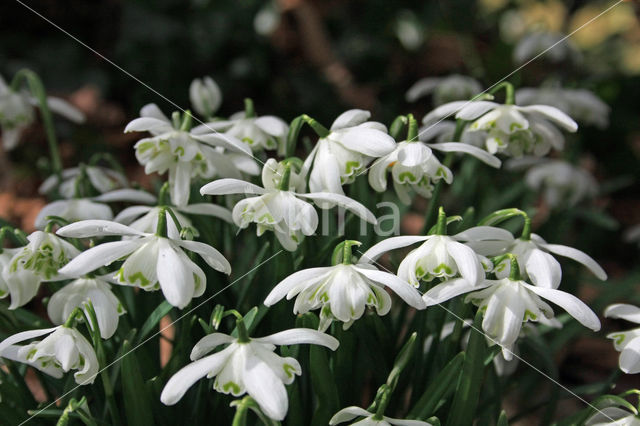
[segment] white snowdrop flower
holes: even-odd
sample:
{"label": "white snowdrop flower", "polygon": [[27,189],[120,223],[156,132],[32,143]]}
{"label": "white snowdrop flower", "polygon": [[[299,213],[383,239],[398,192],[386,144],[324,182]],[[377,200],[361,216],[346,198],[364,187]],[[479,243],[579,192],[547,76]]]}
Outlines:
{"label": "white snowdrop flower", "polygon": [[640,224],[631,227],[625,230],[623,234],[623,238],[625,242],[632,243],[640,243]]}
{"label": "white snowdrop flower", "polygon": [[54,324],[63,324],[75,308],[81,308],[87,314],[86,302],[90,300],[94,308],[102,339],[109,339],[116,331],[118,324],[118,317],[125,313],[123,306],[112,292],[109,284],[101,277],[86,278],[82,277],[74,280],[63,287],[52,295],[47,306],[47,312],[49,317]]}
{"label": "white snowdrop flower", "polygon": [[[545,302],[541,298],[551,301],[564,309],[579,322],[585,326],[595,331],[600,330],[600,321],[587,305],[571,294],[553,288],[531,285],[520,279],[518,270],[508,277],[497,280],[485,280],[477,285],[470,285],[466,280],[457,280],[437,285],[426,292],[423,297],[427,306],[439,304],[456,296],[469,292],[464,301],[475,303],[484,314],[482,328],[485,333],[501,346],[504,357],[507,361],[512,359],[513,347],[520,333],[523,322],[536,321],[552,326],[556,326],[556,322],[552,321],[554,314],[552,308]],[[515,256],[511,258],[512,268],[517,270],[517,264]]]}
{"label": "white snowdrop flower", "polygon": [[310,201],[320,204],[329,203],[343,207],[368,222],[376,224],[376,217],[361,204],[346,196],[329,192],[313,193],[296,192],[304,190],[304,179],[292,170],[292,164],[279,164],[273,159],[268,159],[263,169],[262,179],[264,188],[241,180],[231,179],[220,179],[209,183],[201,188],[201,194],[215,195],[240,194],[254,195],[239,201],[234,207],[232,214],[234,222],[241,228],[246,228],[251,223],[257,223],[257,235],[261,235],[267,230],[273,231],[285,250],[295,251],[303,237],[314,234],[318,225],[318,215]]}
{"label": "white snowdrop flower", "polygon": [[369,162],[392,152],[396,144],[392,137],[387,134],[386,126],[380,123],[368,121],[370,112],[353,108],[341,114],[333,123],[327,135],[320,138],[304,163],[303,174],[310,170],[309,181],[309,188],[311,192],[327,192],[344,195],[342,185],[352,183],[358,174],[362,172]]}
{"label": "white snowdrop flower", "polygon": [[[302,314],[320,308],[320,319],[319,330],[325,331],[334,320],[344,322],[343,329],[348,328],[363,315],[367,305],[375,308],[378,315],[382,316],[387,314],[391,307],[391,299],[385,288],[386,286],[412,307],[422,309],[424,305],[419,293],[407,282],[392,274],[378,270],[372,265],[365,263],[351,264],[351,245],[361,245],[356,241],[346,241],[337,247],[334,253],[334,266],[307,269],[294,273],[275,286],[264,301],[265,306],[271,306],[284,298],[291,299],[295,296],[294,314]],[[336,259],[336,253],[343,256]]]}
{"label": "white snowdrop flower", "polygon": [[399,13],[395,21],[394,30],[396,36],[404,48],[411,51],[417,50],[422,45],[425,36],[422,22],[418,19],[413,11],[407,9],[403,9]]}
{"label": "white snowdrop flower", "polygon": [[194,298],[203,294],[206,286],[206,277],[203,271],[185,254],[184,249],[197,253],[214,269],[227,274],[231,273],[231,267],[223,255],[214,248],[201,242],[169,238],[154,234],[141,232],[130,227],[114,222],[99,220],[88,220],[71,224],[61,228],[57,232],[60,236],[79,238],[107,236],[116,236],[131,237],[122,240],[99,244],[83,252],[58,271],[64,277],[78,277],[125,257],[126,259],[113,278],[120,284],[139,287],[147,291],[161,289],[167,301],[172,305],[182,309]]}
{"label": "white snowdrop flower", "polygon": [[523,88],[516,90],[515,95],[517,105],[529,105],[540,104],[553,106],[561,110],[569,115],[576,120],[587,125],[593,125],[601,129],[607,128],[609,121],[610,107],[591,91],[584,89],[569,89],[558,87],[543,87],[539,88]]}
{"label": "white snowdrop flower", "polygon": [[104,203],[111,202],[132,202],[155,203],[156,198],[147,192],[138,190],[128,189],[120,189],[105,193],[95,197],[87,198],[74,198],[54,201],[44,206],[40,211],[35,219],[34,226],[38,229],[44,229],[47,225],[46,217],[50,216],[58,216],[70,222],[93,219],[109,220],[113,219],[113,213],[110,207]]}
{"label": "white snowdrop flower", "polygon": [[[628,406],[623,409],[616,406],[609,406],[598,410],[595,414],[588,418],[584,424],[586,426],[640,426],[640,418],[636,409],[632,406]],[[629,409],[635,410],[630,413]]]}
{"label": "white snowdrop flower", "polygon": [[581,54],[568,38],[561,34],[540,31],[529,33],[520,39],[514,49],[513,54],[513,58],[514,62],[521,64],[533,59],[544,52],[544,59],[556,63],[564,60],[579,61],[581,58]]}
{"label": "white snowdrop flower", "polygon": [[414,420],[398,419],[385,416],[379,416],[362,408],[354,406],[350,406],[339,411],[330,419],[329,424],[334,425],[346,422],[349,422],[359,417],[363,417],[365,418],[350,424],[362,426],[389,426],[393,425],[402,426],[430,426],[430,423],[418,420]]}
{"label": "white snowdrop flower", "polygon": [[64,240],[49,232],[36,231],[27,237],[29,243],[25,246],[17,249],[5,249],[0,256],[1,275],[4,285],[0,287],[6,286],[11,297],[11,303],[8,309],[15,309],[26,304],[36,295],[41,282],[55,280],[58,275],[58,269],[80,253],[76,248]]}
{"label": "white snowdrop flower", "polygon": [[[0,357],[27,364],[43,372],[56,378],[62,378],[64,373],[75,370],[74,377],[77,384],[81,385],[92,384],[99,371],[99,366],[96,354],[92,346],[82,334],[75,329],[63,325],[52,328],[26,331],[11,336],[0,343]],[[35,341],[25,345],[15,345],[21,342],[49,334],[42,341]]]}
{"label": "white snowdrop flower", "polygon": [[280,12],[278,9],[278,4],[274,1],[269,1],[261,8],[255,16],[253,22],[253,26],[256,33],[262,36],[269,36],[278,28],[281,19]]}
{"label": "white snowdrop flower", "polygon": [[478,81],[471,77],[455,74],[443,77],[430,77],[421,79],[412,85],[405,95],[405,99],[409,102],[413,102],[422,97],[433,94],[433,104],[436,106],[455,101],[462,100],[467,100],[482,92],[482,87]]}
{"label": "white snowdrop flower", "polygon": [[182,123],[172,123],[160,110],[155,104],[148,104],[140,110],[141,117],[134,120],[126,126],[125,132],[144,131],[151,133],[151,137],[142,139],[135,144],[136,157],[141,164],[145,166],[145,174],[156,172],[162,174],[168,172],[171,198],[173,203],[180,206],[187,204],[189,197],[191,179],[197,177],[210,178],[217,173],[223,173],[230,168],[234,169],[233,165],[216,147],[230,150],[234,152],[251,155],[251,150],[247,144],[231,136],[221,134],[212,128],[208,129],[211,133],[202,133],[189,130],[190,124],[190,115],[186,114]]}
{"label": "white snowdrop flower", "polygon": [[460,101],[448,103],[436,108],[423,118],[423,123],[427,126],[441,119],[455,114],[456,118],[472,122],[465,131],[472,132],[483,132],[485,136],[485,147],[491,153],[499,152],[515,157],[519,157],[525,154],[544,155],[553,147],[559,150],[564,147],[564,137],[556,125],[570,132],[577,131],[577,125],[573,119],[559,109],[546,105],[538,105],[520,106],[508,104],[500,104],[490,101],[481,100],[477,101]]}
{"label": "white snowdrop flower", "polygon": [[[14,91],[7,84],[4,79],[0,75],[0,128],[2,131],[2,139],[5,150],[13,150],[18,144],[21,132],[27,127],[32,124],[35,119],[35,107],[39,105],[38,101],[29,91],[25,90]],[[62,99],[54,97],[47,97],[47,104],[50,110],[74,122],[79,123],[83,122],[85,118],[83,113]]]}
{"label": "white snowdrop flower", "polygon": [[[152,233],[156,231],[160,212],[164,211],[166,216],[167,231],[169,238],[180,239],[180,233],[176,225],[166,210],[161,206],[141,206],[133,206],[123,209],[114,219],[114,221],[131,227],[139,231],[146,233]],[[229,223],[233,223],[231,211],[223,207],[208,203],[197,203],[179,207],[170,206],[182,228],[189,228],[195,237],[199,236],[198,230],[193,226],[192,221],[186,215],[199,215],[215,217],[223,220]]]}
{"label": "white snowdrop flower", "polygon": [[62,171],[60,177],[55,174],[48,177],[41,185],[38,190],[40,194],[49,194],[57,187],[58,191],[63,198],[69,199],[74,197],[75,193],[75,189],[84,173],[94,189],[100,193],[104,193],[128,186],[128,182],[125,176],[120,172],[100,166],[93,166],[87,165],[85,166],[66,169]]}
{"label": "white snowdrop flower", "polygon": [[[640,373],[640,327],[624,332],[618,332],[610,333],[607,337],[614,340],[614,346],[616,350],[621,352],[619,360],[619,366],[622,371],[628,374],[635,374]],[[616,304],[608,306],[603,315],[608,318],[623,319],[640,325],[640,308],[627,304]]]}
{"label": "white snowdrop flower", "polygon": [[210,77],[207,76],[201,79],[194,79],[191,83],[189,89],[189,96],[192,107],[197,113],[204,117],[209,118],[213,117],[218,110],[222,102],[222,93],[216,82]]}
{"label": "white snowdrop flower", "polygon": [[[243,324],[238,320],[238,338],[220,333],[210,334],[201,339],[194,347],[191,354],[192,363],[184,367],[169,379],[162,392],[160,399],[165,405],[172,405],[178,402],[192,385],[203,377],[215,378],[213,388],[219,392],[237,397],[247,393],[257,402],[263,412],[273,420],[280,421],[284,419],[288,410],[288,398],[285,385],[293,383],[296,375],[301,375],[301,367],[297,360],[291,357],[281,357],[274,353],[276,346],[284,345],[305,344],[321,345],[335,351],[339,344],[337,339],[315,330],[300,328],[287,330],[260,338],[249,338]],[[227,345],[224,349],[210,355],[205,355],[220,345]]]}

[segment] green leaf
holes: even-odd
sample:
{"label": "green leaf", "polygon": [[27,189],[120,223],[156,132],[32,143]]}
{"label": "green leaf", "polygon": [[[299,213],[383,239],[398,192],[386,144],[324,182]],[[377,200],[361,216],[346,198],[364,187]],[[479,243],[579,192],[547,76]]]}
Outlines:
{"label": "green leaf", "polygon": [[142,342],[157,326],[161,319],[169,313],[173,307],[165,300],[159,305],[154,310],[149,316],[141,328],[136,340],[136,344]]}
{"label": "green leaf", "polygon": [[452,404],[447,422],[447,426],[467,426],[473,424],[474,415],[478,404],[484,372],[484,364],[486,348],[485,336],[481,329],[483,313],[479,311],[476,315],[470,337],[466,353],[465,361],[462,367],[462,373],[455,394]]}
{"label": "green leaf", "polygon": [[478,222],[478,226],[494,226],[506,220],[510,219],[514,217],[526,215],[523,211],[515,208],[509,208],[496,211],[490,214]]}
{"label": "green leaf", "polygon": [[501,411],[497,424],[497,426],[508,426],[508,421],[507,416],[505,410]]}
{"label": "green leaf", "polygon": [[390,136],[399,141],[401,137],[401,133],[408,122],[407,117],[403,115],[399,115],[401,116],[396,117],[389,128],[389,132]]}
{"label": "green leaf", "polygon": [[410,417],[414,418],[423,419],[434,413],[441,400],[454,390],[461,372],[461,368],[465,359],[465,353],[461,352],[450,360],[438,375],[434,378],[410,412]]}
{"label": "green leaf", "polygon": [[290,157],[294,155],[296,147],[299,134],[301,129],[305,122],[303,116],[299,116],[292,120],[289,129],[286,139],[286,148],[285,157]]}
{"label": "green leaf", "polygon": [[[121,360],[121,378],[126,418],[126,423],[132,425],[142,426],[154,424],[152,413],[151,397],[141,374],[141,369],[135,351],[131,351]],[[126,354],[130,350],[131,346],[130,341],[124,341],[123,346]]]}

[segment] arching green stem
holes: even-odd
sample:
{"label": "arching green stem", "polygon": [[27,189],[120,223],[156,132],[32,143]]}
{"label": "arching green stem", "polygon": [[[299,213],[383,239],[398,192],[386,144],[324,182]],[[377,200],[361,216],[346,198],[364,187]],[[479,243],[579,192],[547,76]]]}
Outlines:
{"label": "arching green stem", "polygon": [[185,131],[190,131],[192,127],[193,118],[191,112],[188,110],[186,110],[183,115],[180,127],[180,130]]}
{"label": "arching green stem", "polygon": [[514,87],[509,81],[505,81],[498,84],[489,91],[490,94],[494,94],[503,89],[505,90],[505,105],[513,105],[515,102],[515,96]]}
{"label": "arching green stem", "polygon": [[291,168],[291,164],[287,163],[284,168],[284,169],[280,182],[278,186],[278,189],[284,191],[289,191],[290,186]]}
{"label": "arching green stem", "polygon": [[156,230],[156,234],[157,236],[166,238],[167,236],[167,222],[166,218],[167,212],[167,208],[168,207],[164,206],[159,209]]}
{"label": "arching green stem", "polygon": [[65,226],[70,224],[71,223],[67,220],[59,216],[51,215],[53,216],[47,216],[45,219],[47,223],[46,228],[45,226],[44,232],[52,233],[53,226],[57,225],[61,227]]}
{"label": "arching green stem", "polygon": [[407,142],[417,141],[418,135],[418,126],[417,121],[413,115],[414,114],[409,114],[407,115],[408,123]]}
{"label": "arching green stem", "polygon": [[352,246],[359,246],[363,243],[355,240],[345,240],[337,245],[334,250],[332,256],[332,265],[337,265],[339,264],[348,265],[352,264]]}
{"label": "arching green stem", "polygon": [[255,111],[254,104],[251,98],[245,98],[244,101],[244,106],[245,118],[251,118],[255,117]]}
{"label": "arching green stem", "polygon": [[158,197],[158,205],[160,206],[164,206],[169,204],[167,200],[168,198],[169,189],[170,189],[169,183],[168,181],[163,183],[162,187],[160,189]]}
{"label": "arching green stem", "polygon": [[436,235],[446,235],[447,231],[447,217],[444,210],[442,206],[440,206],[438,212],[438,217],[436,225],[436,232],[435,230]]}

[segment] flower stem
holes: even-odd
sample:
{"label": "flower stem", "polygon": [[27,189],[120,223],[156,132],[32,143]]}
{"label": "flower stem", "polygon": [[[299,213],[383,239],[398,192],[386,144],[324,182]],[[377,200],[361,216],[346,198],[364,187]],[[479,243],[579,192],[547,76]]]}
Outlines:
{"label": "flower stem", "polygon": [[82,310],[78,307],[76,307],[71,313],[68,317],[63,325],[63,327],[69,328],[73,328],[75,324],[76,318],[77,320],[78,315],[82,314]]}
{"label": "flower stem", "polygon": [[169,183],[167,180],[162,186],[159,192],[158,199],[158,205],[160,206],[164,206],[168,204],[167,199],[167,195],[170,188]]}
{"label": "flower stem", "polygon": [[251,98],[245,98],[244,100],[244,104],[245,118],[251,118],[255,117],[255,111],[254,104]]}
{"label": "flower stem", "polygon": [[243,318],[238,318],[236,321],[236,326],[238,333],[238,337],[237,342],[240,343],[248,343],[250,340],[248,332],[244,323],[244,322]]}
{"label": "flower stem", "polygon": [[438,235],[446,235],[447,229],[447,217],[444,210],[442,206],[440,206],[438,212],[438,217],[436,226],[436,230],[435,234]]}
{"label": "flower stem", "polygon": [[334,250],[332,256],[332,265],[334,266],[339,264],[348,265],[352,264],[352,253],[351,246],[360,246],[361,242],[354,240],[346,240],[337,245]]}
{"label": "flower stem", "polygon": [[407,140],[409,142],[416,141],[418,137],[418,127],[417,122],[413,114],[408,114],[407,117],[408,121],[408,125]]}
{"label": "flower stem", "polygon": [[514,87],[509,81],[504,81],[495,86],[494,88],[489,91],[490,94],[494,94],[503,88],[505,91],[505,105],[513,105],[515,102],[515,98]]}
{"label": "flower stem", "polygon": [[527,241],[531,239],[531,219],[525,212],[524,217],[524,224],[522,232],[520,239],[525,240]]}
{"label": "flower stem", "polygon": [[166,238],[167,236],[167,222],[166,218],[167,212],[167,207],[163,207],[159,210],[158,215],[156,230],[156,234],[157,236]]}
{"label": "flower stem", "polygon": [[186,110],[183,115],[182,121],[180,126],[180,130],[185,131],[187,132],[191,130],[193,118],[191,112],[188,110]]}
{"label": "flower stem", "polygon": [[327,136],[330,132],[327,128],[322,125],[317,121],[309,116],[303,113],[302,118],[315,132],[320,138],[323,138]]}
{"label": "flower stem", "polygon": [[280,182],[278,186],[278,189],[284,191],[289,191],[290,189],[291,166],[291,164],[287,163],[286,163],[285,162],[284,169]]}
{"label": "flower stem", "polygon": [[521,280],[521,275],[519,266],[516,255],[510,254],[510,270],[509,279],[513,281],[517,281]]}

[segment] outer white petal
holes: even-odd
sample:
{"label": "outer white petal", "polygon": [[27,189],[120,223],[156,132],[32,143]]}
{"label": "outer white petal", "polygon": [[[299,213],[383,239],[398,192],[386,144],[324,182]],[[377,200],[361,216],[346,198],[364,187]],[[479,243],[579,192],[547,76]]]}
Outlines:
{"label": "outer white petal", "polygon": [[143,106],[140,110],[140,117],[148,117],[155,118],[159,120],[163,121],[170,125],[171,122],[155,103],[150,103]]}
{"label": "outer white petal", "polygon": [[506,245],[512,243],[515,239],[511,232],[501,228],[489,226],[476,226],[461,232],[453,236],[454,239],[462,241],[504,241]]}
{"label": "outer white petal", "polygon": [[466,280],[461,278],[457,278],[439,284],[429,290],[422,296],[427,306],[439,304],[452,298],[465,293],[478,290],[492,285],[492,283],[488,280],[478,285],[473,285]]}
{"label": "outer white petal", "polygon": [[221,333],[214,333],[205,336],[196,343],[191,352],[190,357],[191,360],[194,361],[200,358],[214,349],[218,346],[223,344],[227,344],[231,343],[236,340],[234,337]]}
{"label": "outer white petal", "polygon": [[360,124],[364,122],[369,119],[371,115],[369,111],[358,109],[351,109],[340,114],[334,121],[331,126],[330,130],[335,130],[355,126]]}
{"label": "outer white petal", "polygon": [[130,132],[140,132],[144,131],[155,132],[168,132],[173,131],[169,123],[157,118],[149,117],[140,117],[130,122],[125,128],[125,133]]}
{"label": "outer white petal", "polygon": [[210,245],[196,241],[182,240],[174,240],[175,243],[189,250],[199,254],[207,263],[210,266],[216,270],[228,274],[231,272],[231,266],[227,260],[220,252]]}
{"label": "outer white petal", "polygon": [[384,253],[395,249],[405,247],[415,243],[424,241],[432,237],[430,236],[400,236],[388,238],[376,244],[362,254],[358,263],[373,263]]}
{"label": "outer white petal", "polygon": [[185,263],[185,259],[181,258],[175,250],[168,242],[160,238],[159,243],[160,244],[157,265],[157,273],[159,282],[164,296],[170,304],[181,309],[188,305],[193,297],[195,289],[195,284],[192,272]]}
{"label": "outer white petal", "polygon": [[501,160],[488,152],[475,146],[464,143],[452,142],[441,142],[443,143],[429,144],[427,145],[433,149],[445,152],[462,152],[471,155],[488,165],[495,168],[501,168]]}
{"label": "outer white petal", "polygon": [[377,158],[389,154],[395,147],[395,140],[387,134],[379,130],[365,127],[357,127],[352,129],[346,130],[344,134],[340,136],[340,143],[349,150],[356,151],[368,156]]}
{"label": "outer white petal", "polygon": [[424,309],[426,306],[419,293],[412,285],[396,276],[386,272],[370,269],[362,267],[354,266],[357,271],[371,280],[386,286],[388,287],[409,305],[417,309]]}
{"label": "outer white petal", "polygon": [[405,100],[408,102],[414,102],[418,99],[433,92],[435,88],[439,85],[442,80],[441,78],[436,78],[433,77],[429,78],[423,78],[419,80],[411,86],[408,90],[405,95]]}
{"label": "outer white petal", "polygon": [[333,267],[320,267],[316,268],[313,268],[302,270],[290,275],[275,286],[265,299],[264,304],[267,306],[272,306],[283,298],[294,288],[306,281],[318,278],[320,276],[333,270]]}
{"label": "outer white petal", "polygon": [[549,251],[558,255],[570,258],[582,264],[590,270],[595,276],[601,280],[607,280],[607,275],[603,268],[592,258],[588,255],[580,250],[568,246],[553,244],[537,244],[541,247]]}
{"label": "outer white petal", "polygon": [[369,417],[374,414],[367,411],[362,408],[354,406],[350,406],[343,409],[339,411],[330,419],[329,424],[334,425],[345,422],[350,421],[357,417]]}
{"label": "outer white petal", "polygon": [[633,305],[627,304],[614,304],[607,307],[604,313],[604,316],[610,318],[623,319],[627,321],[634,322],[640,324],[640,308]]}
{"label": "outer white petal", "polygon": [[316,202],[325,202],[334,203],[353,213],[362,219],[375,225],[377,222],[375,215],[360,203],[344,195],[337,194],[326,192],[315,192],[317,193],[303,194],[296,194],[296,196],[311,199]]}
{"label": "outer white petal", "polygon": [[249,182],[236,179],[225,178],[216,180],[205,185],[200,190],[201,195],[216,195],[239,194],[254,194],[259,195],[264,194],[268,191],[260,187]]}
{"label": "outer white petal", "polygon": [[17,343],[51,333],[60,328],[61,326],[50,328],[24,331],[13,335],[0,342],[0,356],[2,356],[2,352],[8,347]]}
{"label": "outer white petal", "polygon": [[276,345],[310,344],[312,344],[324,346],[334,351],[338,348],[339,344],[338,340],[331,336],[313,329],[300,328],[296,328],[276,333],[271,335],[260,338],[253,338],[252,340],[264,343],[268,343]]}
{"label": "outer white petal", "polygon": [[562,274],[561,268],[559,263],[553,256],[538,249],[532,249],[528,257],[525,266],[526,273],[530,277],[533,284],[541,287],[557,289],[560,283]]}
{"label": "outer white petal", "polygon": [[456,118],[465,120],[470,121],[475,119],[481,116],[489,111],[494,109],[500,105],[494,102],[488,101],[467,101],[465,106],[456,114]]}
{"label": "outer white petal", "polygon": [[85,120],[85,115],[78,109],[72,105],[68,102],[60,98],[54,97],[47,97],[47,104],[51,111],[64,117],[76,123],[83,123]]}
{"label": "outer white petal", "polygon": [[128,240],[103,243],[81,253],[57,272],[61,275],[68,277],[79,277],[102,266],[106,266],[119,259],[135,251],[145,241],[139,240]]}
{"label": "outer white petal", "polygon": [[193,138],[201,142],[214,146],[219,146],[232,151],[246,154],[252,156],[252,151],[249,145],[237,138],[226,134],[218,133],[211,133],[209,134],[198,135],[190,134]]}
{"label": "outer white petal", "polygon": [[540,296],[556,304],[564,309],[573,317],[583,325],[597,332],[601,327],[600,322],[597,316],[589,307],[576,297],[568,293],[556,289],[539,287],[523,283],[522,283],[525,287]]}
{"label": "outer white petal", "polygon": [[397,419],[385,416],[383,416],[385,421],[392,425],[403,426],[431,426],[431,424],[427,422],[418,420]]}
{"label": "outer white petal", "polygon": [[519,107],[517,108],[521,111],[529,113],[531,112],[540,114],[541,115],[559,125],[571,132],[577,131],[578,127],[577,123],[569,116],[565,113],[558,109],[554,107],[546,105],[530,105],[532,106]]}
{"label": "outer white petal", "polygon": [[283,383],[266,362],[254,355],[246,359],[244,380],[247,393],[256,401],[267,416],[275,420],[279,421],[283,420],[286,415],[288,408],[288,398],[286,389]]}
{"label": "outer white petal", "polygon": [[448,252],[454,259],[461,275],[464,279],[468,280],[471,284],[476,285],[484,278],[484,272],[475,252],[470,247],[458,242],[450,240],[446,242],[446,248]]}
{"label": "outer white petal", "polygon": [[217,217],[224,220],[229,223],[233,223],[231,212],[226,208],[214,204],[204,203],[195,203],[197,204],[192,204],[181,207],[179,210],[184,213],[198,215],[204,215]]}
{"label": "outer white petal", "polygon": [[620,355],[619,362],[620,369],[624,372],[628,374],[635,374],[640,373],[640,337],[636,337],[627,343],[624,347]]}
{"label": "outer white petal", "polygon": [[281,138],[286,137],[288,132],[288,126],[286,122],[279,118],[274,116],[261,116],[254,121],[254,124],[266,133],[273,136]]}
{"label": "outer white petal", "polygon": [[107,192],[91,199],[95,201],[104,202],[132,202],[146,204],[154,204],[157,200],[155,196],[145,191],[124,188]]}
{"label": "outer white petal", "polygon": [[82,238],[100,236],[145,236],[148,235],[128,226],[113,221],[99,220],[86,220],[73,223],[65,226],[59,229],[56,234],[63,237]]}
{"label": "outer white petal", "polygon": [[114,221],[120,223],[127,225],[132,223],[136,218],[149,212],[154,207],[146,206],[133,206],[123,209],[114,219]]}
{"label": "outer white petal", "polygon": [[470,103],[470,101],[455,101],[439,106],[429,113],[423,118],[422,123],[427,126],[431,125],[441,119],[446,118],[452,116],[462,109],[462,108]]}

